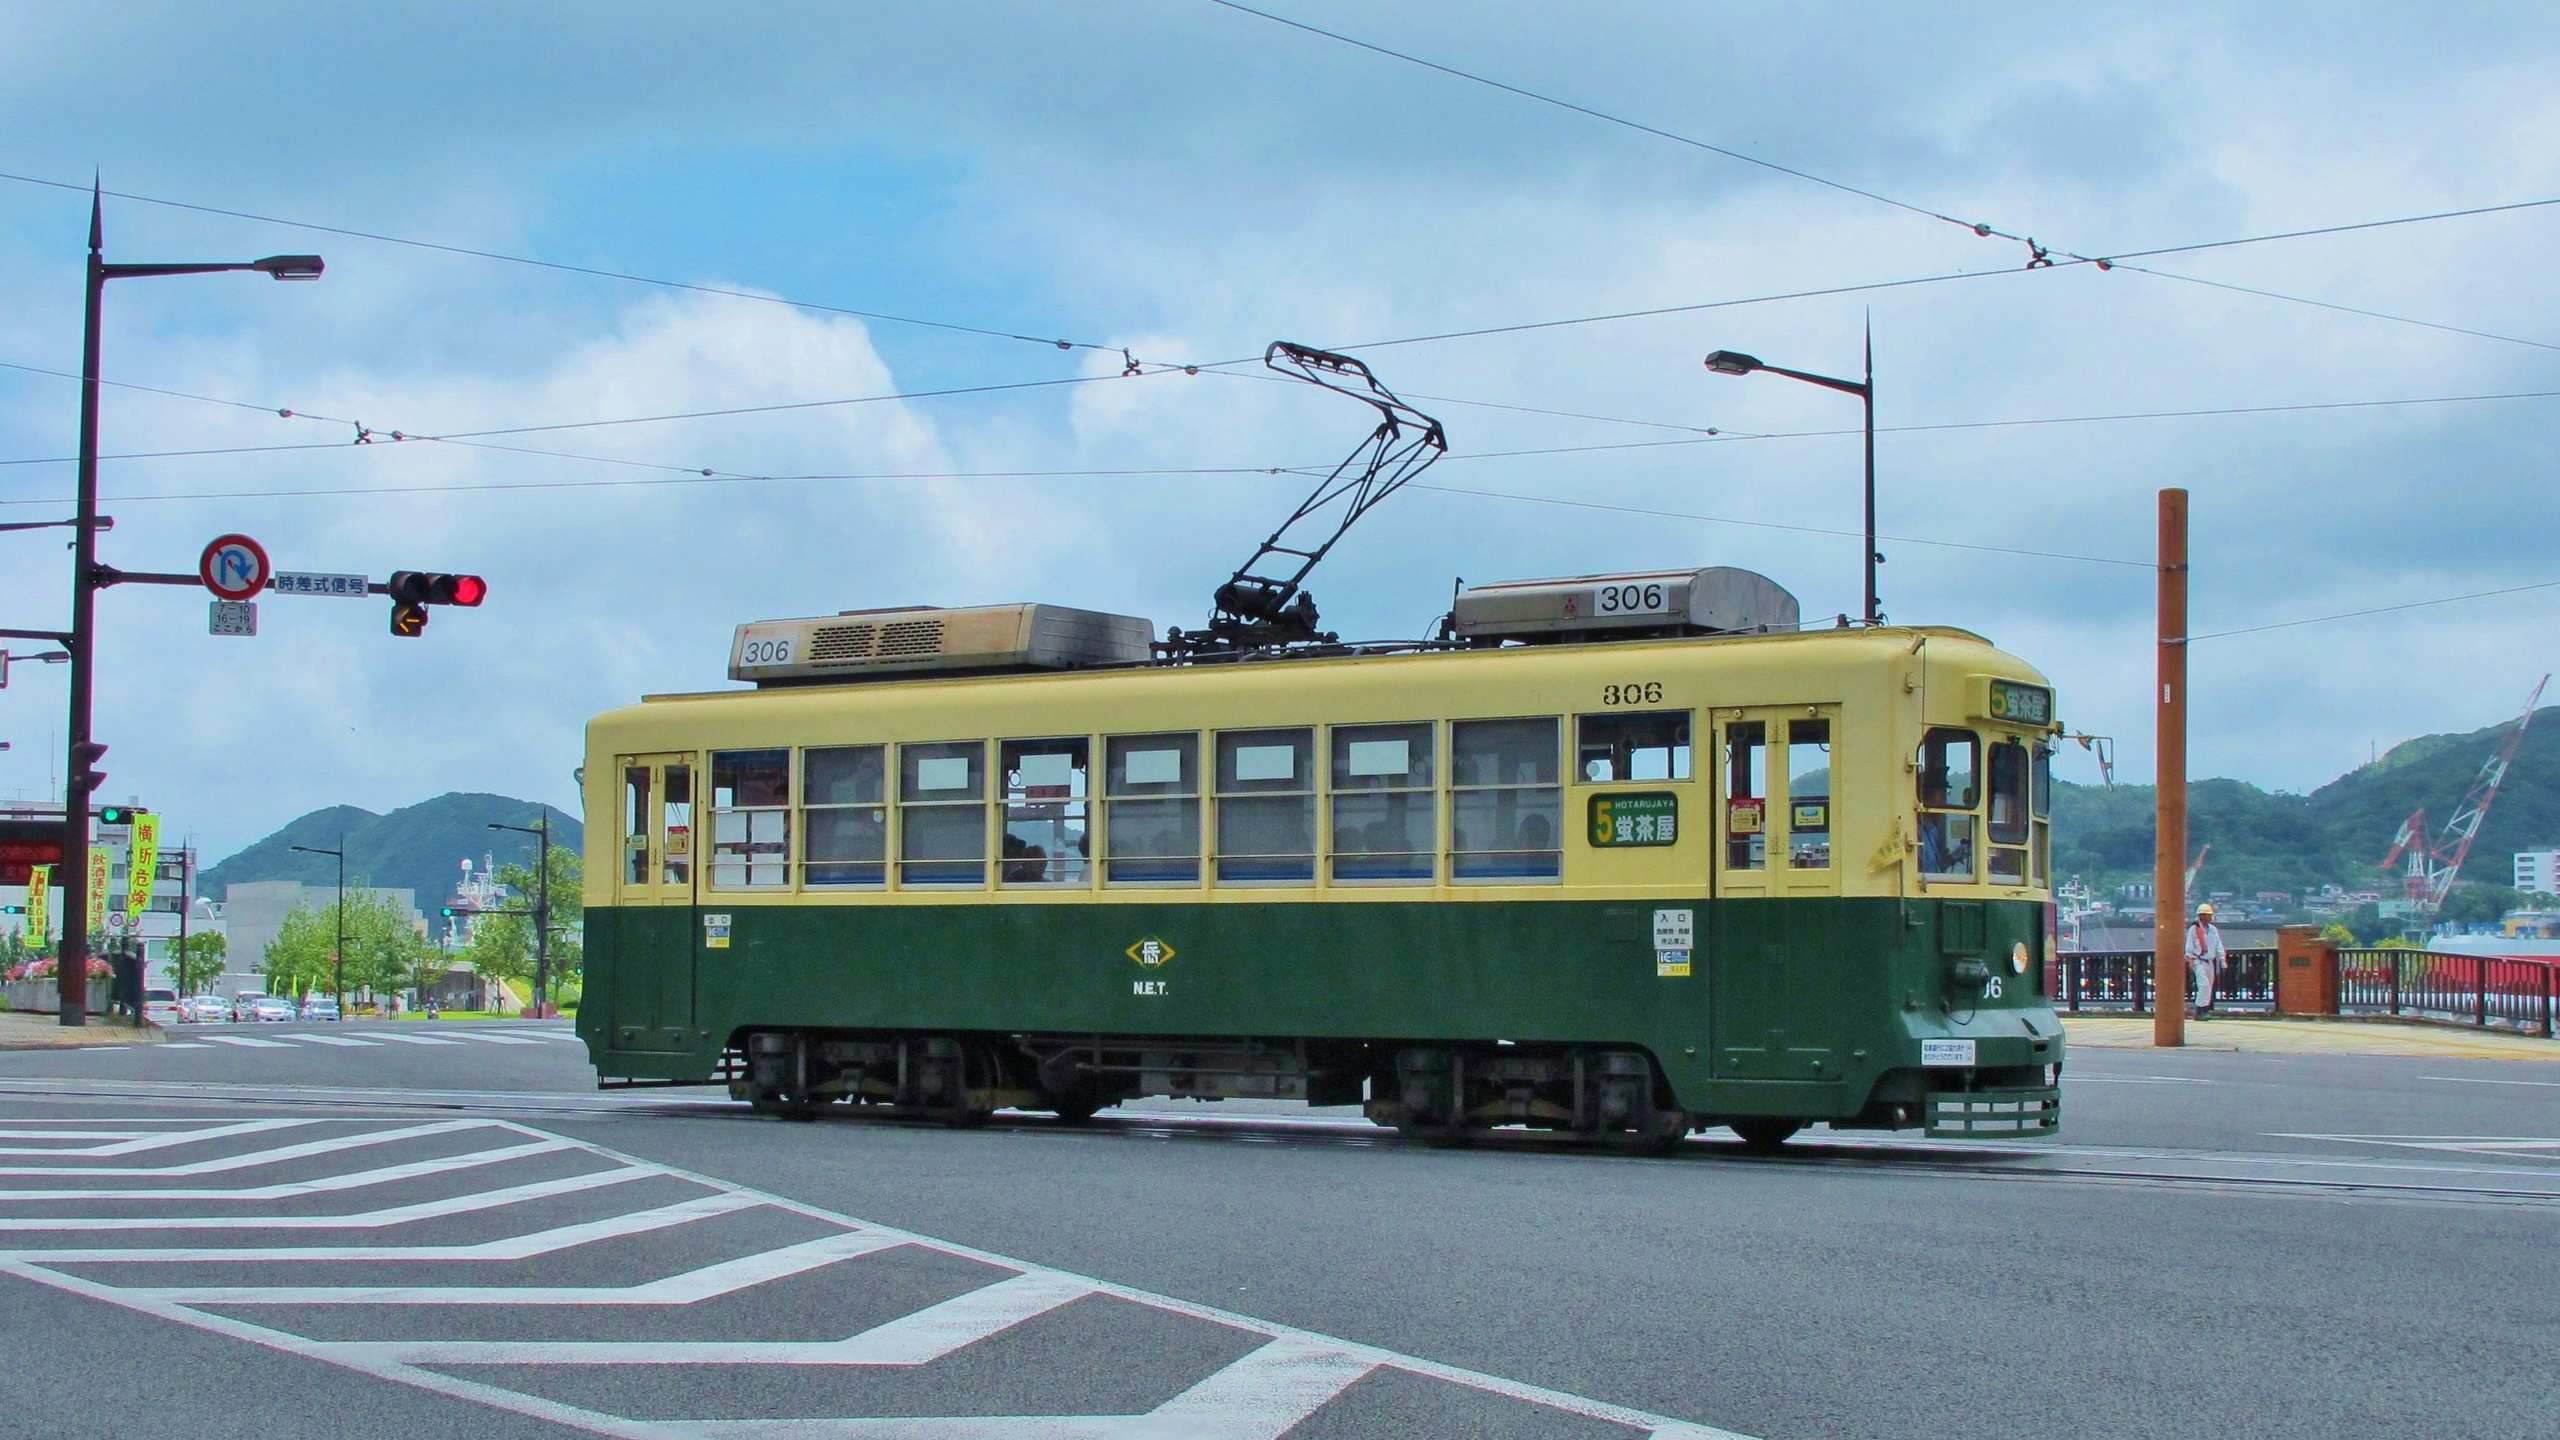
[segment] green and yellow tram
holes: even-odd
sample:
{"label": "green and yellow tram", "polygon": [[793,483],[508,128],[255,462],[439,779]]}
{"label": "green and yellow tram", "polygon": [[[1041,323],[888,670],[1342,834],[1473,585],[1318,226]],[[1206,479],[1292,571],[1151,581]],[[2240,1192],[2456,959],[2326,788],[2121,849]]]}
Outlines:
{"label": "green and yellow tram", "polygon": [[654,697],[593,719],[587,733],[586,989],[577,1027],[606,1081],[715,1082],[782,1114],[843,1102],[964,1121],[1009,1106],[1080,1118],[1131,1096],[1254,1097],[1365,1105],[1372,1119],[1441,1140],[1507,1125],[1656,1144],[1713,1124],[1773,1145],[1808,1123],[1953,1134],[2045,1135],[2058,1127],[2062,1030],[2042,984],[2049,941],[2048,770],[2054,699],[2041,674],[1972,633],[1939,627],[1799,628],[1794,599],[1759,575],[1719,569],[1478,586],[1457,597],[1446,641],[1385,652],[1334,645],[1267,658],[1166,663],[1141,620],[1038,605],[870,612],[741,626],[730,671],[755,689]]}

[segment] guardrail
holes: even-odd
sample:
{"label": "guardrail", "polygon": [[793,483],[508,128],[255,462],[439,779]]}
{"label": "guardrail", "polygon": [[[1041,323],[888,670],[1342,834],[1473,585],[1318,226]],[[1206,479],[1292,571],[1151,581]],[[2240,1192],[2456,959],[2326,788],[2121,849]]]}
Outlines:
{"label": "guardrail", "polygon": [[2466,955],[2402,949],[2341,949],[2337,953],[2340,1013],[2428,1019],[2485,1028],[2517,1029],[2547,1037],[2554,1035],[2555,1010],[2560,1010],[2560,963],[2537,959]]}
{"label": "guardrail", "polygon": [[[2153,1007],[2153,952],[2147,951],[2065,952],[2054,958],[2053,998],[2057,1006],[2069,1012],[2098,1011],[2150,1012]],[[2273,948],[2231,949],[2216,983],[2215,1008],[2271,1014],[2274,1007],[2274,981],[2277,951]]]}

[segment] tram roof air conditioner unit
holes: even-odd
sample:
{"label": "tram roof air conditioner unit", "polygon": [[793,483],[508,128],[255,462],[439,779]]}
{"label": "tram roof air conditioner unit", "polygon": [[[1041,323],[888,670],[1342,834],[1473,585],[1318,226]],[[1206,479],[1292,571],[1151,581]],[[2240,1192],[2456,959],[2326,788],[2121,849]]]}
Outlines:
{"label": "tram roof air conditioner unit", "polygon": [[927,607],[842,612],[838,615],[750,622],[735,629],[728,671],[730,678],[763,686],[847,681],[938,672],[994,673],[1147,663],[1154,626],[1145,618],[1058,606],[1027,603],[947,609]]}
{"label": "tram roof air conditioner unit", "polygon": [[1800,605],[1793,595],[1765,575],[1733,567],[1591,575],[1468,586],[1456,599],[1452,615],[1456,637],[1476,643],[1563,643],[1677,636],[1791,632],[1800,628]]}

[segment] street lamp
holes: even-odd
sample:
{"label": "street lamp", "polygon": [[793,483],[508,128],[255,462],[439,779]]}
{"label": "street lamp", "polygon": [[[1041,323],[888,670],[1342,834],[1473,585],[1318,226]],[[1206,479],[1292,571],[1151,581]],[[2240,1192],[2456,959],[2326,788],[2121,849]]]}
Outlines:
{"label": "street lamp", "polygon": [[1872,626],[1883,622],[1877,593],[1876,566],[1881,560],[1876,534],[1874,422],[1872,344],[1871,330],[1866,345],[1864,381],[1850,381],[1768,364],[1749,354],[1720,350],[1705,356],[1704,366],[1719,375],[1740,376],[1763,371],[1860,397],[1864,410],[1865,480],[1864,491],[1864,622]]}
{"label": "street lamp", "polygon": [[97,474],[100,385],[100,330],[105,287],[109,280],[242,271],[260,272],[280,281],[317,281],[326,266],[317,255],[281,255],[237,263],[110,263],[104,260],[101,194],[95,185],[89,231],[75,531],[71,630],[60,637],[70,656],[68,746],[65,799],[65,901],[57,972],[61,987],[61,1025],[85,1025],[87,936],[86,905],[90,792],[101,778],[92,770],[103,749],[91,740],[94,657],[94,596],[102,581],[95,537],[108,524],[98,516]]}
{"label": "street lamp", "polygon": [[343,972],[343,956],[345,945],[345,869],[344,840],[342,835],[339,847],[334,849],[293,845],[288,848],[294,852],[330,856],[338,860],[337,899],[335,910],[336,946],[333,956],[335,971],[334,981],[337,1004],[341,1015],[345,1013],[345,992]]}
{"label": "street lamp", "polygon": [[536,872],[537,884],[532,918],[536,921],[536,965],[531,1006],[534,1019],[546,1017],[548,1007],[548,942],[549,920],[548,893],[548,803],[541,805],[538,827],[522,827],[491,822],[487,828],[536,836],[538,843]]}

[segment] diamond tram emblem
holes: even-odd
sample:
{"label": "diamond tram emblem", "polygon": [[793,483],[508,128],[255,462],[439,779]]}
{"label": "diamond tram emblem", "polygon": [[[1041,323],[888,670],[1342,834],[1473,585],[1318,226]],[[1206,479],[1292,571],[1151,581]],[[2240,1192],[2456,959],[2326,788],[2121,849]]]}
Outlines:
{"label": "diamond tram emblem", "polygon": [[1154,937],[1146,937],[1132,944],[1125,952],[1132,960],[1144,967],[1153,968],[1159,967],[1173,959],[1176,952],[1170,944]]}

